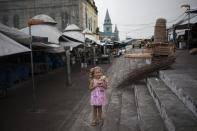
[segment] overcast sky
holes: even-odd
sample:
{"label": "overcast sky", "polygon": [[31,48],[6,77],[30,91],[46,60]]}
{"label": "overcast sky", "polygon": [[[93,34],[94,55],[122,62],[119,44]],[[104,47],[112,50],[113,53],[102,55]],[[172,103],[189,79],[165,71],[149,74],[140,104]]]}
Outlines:
{"label": "overcast sky", "polygon": [[185,13],[184,12],[184,8],[179,7],[184,4],[189,4],[193,10],[197,8],[197,0],[94,0],[98,9],[98,24],[101,32],[102,30],[103,32],[103,24],[107,8],[109,12],[113,26],[113,31],[114,29],[114,25],[117,24],[117,26],[120,32],[120,40],[125,39],[126,36],[129,36],[133,38],[146,38],[152,36],[154,32],[154,27],[156,20],[156,19],[161,17],[166,19],[168,23],[166,24],[169,26],[175,23],[186,16],[181,14]]}

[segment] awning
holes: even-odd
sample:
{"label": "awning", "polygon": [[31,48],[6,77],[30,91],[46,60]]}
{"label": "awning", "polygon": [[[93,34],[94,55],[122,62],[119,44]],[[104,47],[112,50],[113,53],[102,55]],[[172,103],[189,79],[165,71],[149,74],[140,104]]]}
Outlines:
{"label": "awning", "polygon": [[78,46],[84,44],[84,43],[72,41],[68,39],[67,39],[64,35],[60,37],[61,41],[60,39],[60,45],[64,47],[68,47],[69,45],[71,51],[73,48]]}
{"label": "awning", "polygon": [[29,38],[31,38],[29,34],[28,36],[28,33],[25,33],[14,28],[11,28],[7,26],[0,23],[0,32],[4,34],[10,38],[22,44],[29,44],[31,43],[31,39]]}
{"label": "awning", "polygon": [[56,48],[60,47],[60,45],[54,44],[47,44],[40,42],[34,42],[33,41],[32,46],[42,47],[49,48]]}
{"label": "awning", "polygon": [[1,33],[0,34],[0,56],[4,56],[14,54],[25,52],[31,51],[30,50],[30,49],[20,44],[12,39]]}
{"label": "awning", "polygon": [[85,34],[85,38],[90,40],[98,44],[99,41],[96,39],[97,38],[90,34]]}
{"label": "awning", "polygon": [[85,39],[84,34],[80,33],[82,32],[76,31],[67,31],[63,33],[64,36],[65,34],[65,36],[76,40],[83,43],[85,42]]}
{"label": "awning", "polygon": [[65,52],[65,50],[61,45],[60,47],[53,48],[49,48],[45,51],[47,52],[52,53],[61,53]]}
{"label": "awning", "polygon": [[85,39],[89,39],[89,40],[94,42],[98,44],[100,41],[99,42],[90,30],[86,28],[85,31],[84,29],[82,33],[85,35]]}
{"label": "awning", "polygon": [[40,42],[34,42],[32,43],[33,49],[33,51],[42,51],[52,53],[63,53],[65,51],[63,46],[55,44],[47,44]]}
{"label": "awning", "polygon": [[68,42],[60,42],[61,45],[65,47],[70,47],[70,50],[74,50],[72,49],[78,46],[84,44],[82,43],[70,41]]}
{"label": "awning", "polygon": [[[180,25],[175,25],[175,29],[178,30],[188,29],[188,24],[184,24]],[[194,24],[192,23],[190,23],[190,30]]]}

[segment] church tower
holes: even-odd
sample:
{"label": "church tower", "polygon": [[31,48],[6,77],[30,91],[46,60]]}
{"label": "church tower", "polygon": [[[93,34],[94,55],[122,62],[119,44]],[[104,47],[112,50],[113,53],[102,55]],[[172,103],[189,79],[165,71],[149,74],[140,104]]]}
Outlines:
{"label": "church tower", "polygon": [[107,10],[105,18],[103,28],[104,26],[104,32],[107,32],[112,33],[112,25],[111,21],[108,10]]}
{"label": "church tower", "polygon": [[119,41],[119,32],[116,24],[115,26],[114,35],[115,39],[114,37],[115,41]]}

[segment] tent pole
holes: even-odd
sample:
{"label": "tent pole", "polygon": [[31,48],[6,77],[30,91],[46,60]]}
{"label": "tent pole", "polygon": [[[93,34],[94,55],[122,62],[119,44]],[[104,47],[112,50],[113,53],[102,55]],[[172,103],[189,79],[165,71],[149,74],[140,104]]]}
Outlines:
{"label": "tent pole", "polygon": [[87,68],[86,57],[86,46],[85,48],[86,42],[85,34],[84,32],[84,37],[85,41],[84,42],[84,54],[83,52],[84,56],[84,68],[86,69]]}
{"label": "tent pole", "polygon": [[93,48],[93,64],[96,65],[96,50],[94,45]]}
{"label": "tent pole", "polygon": [[70,86],[72,84],[71,79],[71,74],[70,61],[70,47],[64,47],[66,56],[66,67],[67,81],[67,85]]}
{"label": "tent pole", "polygon": [[30,24],[29,29],[29,34],[31,39],[30,46],[31,52],[30,50],[31,60],[31,75],[32,81],[33,95],[32,93],[33,99],[33,112],[36,112],[37,111],[36,96],[35,82],[34,79],[34,69],[33,58],[32,43],[31,27],[31,26]]}

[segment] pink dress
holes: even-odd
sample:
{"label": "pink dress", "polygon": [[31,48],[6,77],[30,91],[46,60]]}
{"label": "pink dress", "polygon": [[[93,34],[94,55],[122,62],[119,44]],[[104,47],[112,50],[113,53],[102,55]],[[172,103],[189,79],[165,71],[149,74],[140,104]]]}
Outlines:
{"label": "pink dress", "polygon": [[91,105],[100,106],[105,105],[107,103],[106,96],[106,89],[102,86],[100,86],[97,84],[98,80],[94,79],[93,80],[93,86],[95,87],[94,90],[91,91],[91,96],[90,101]]}

